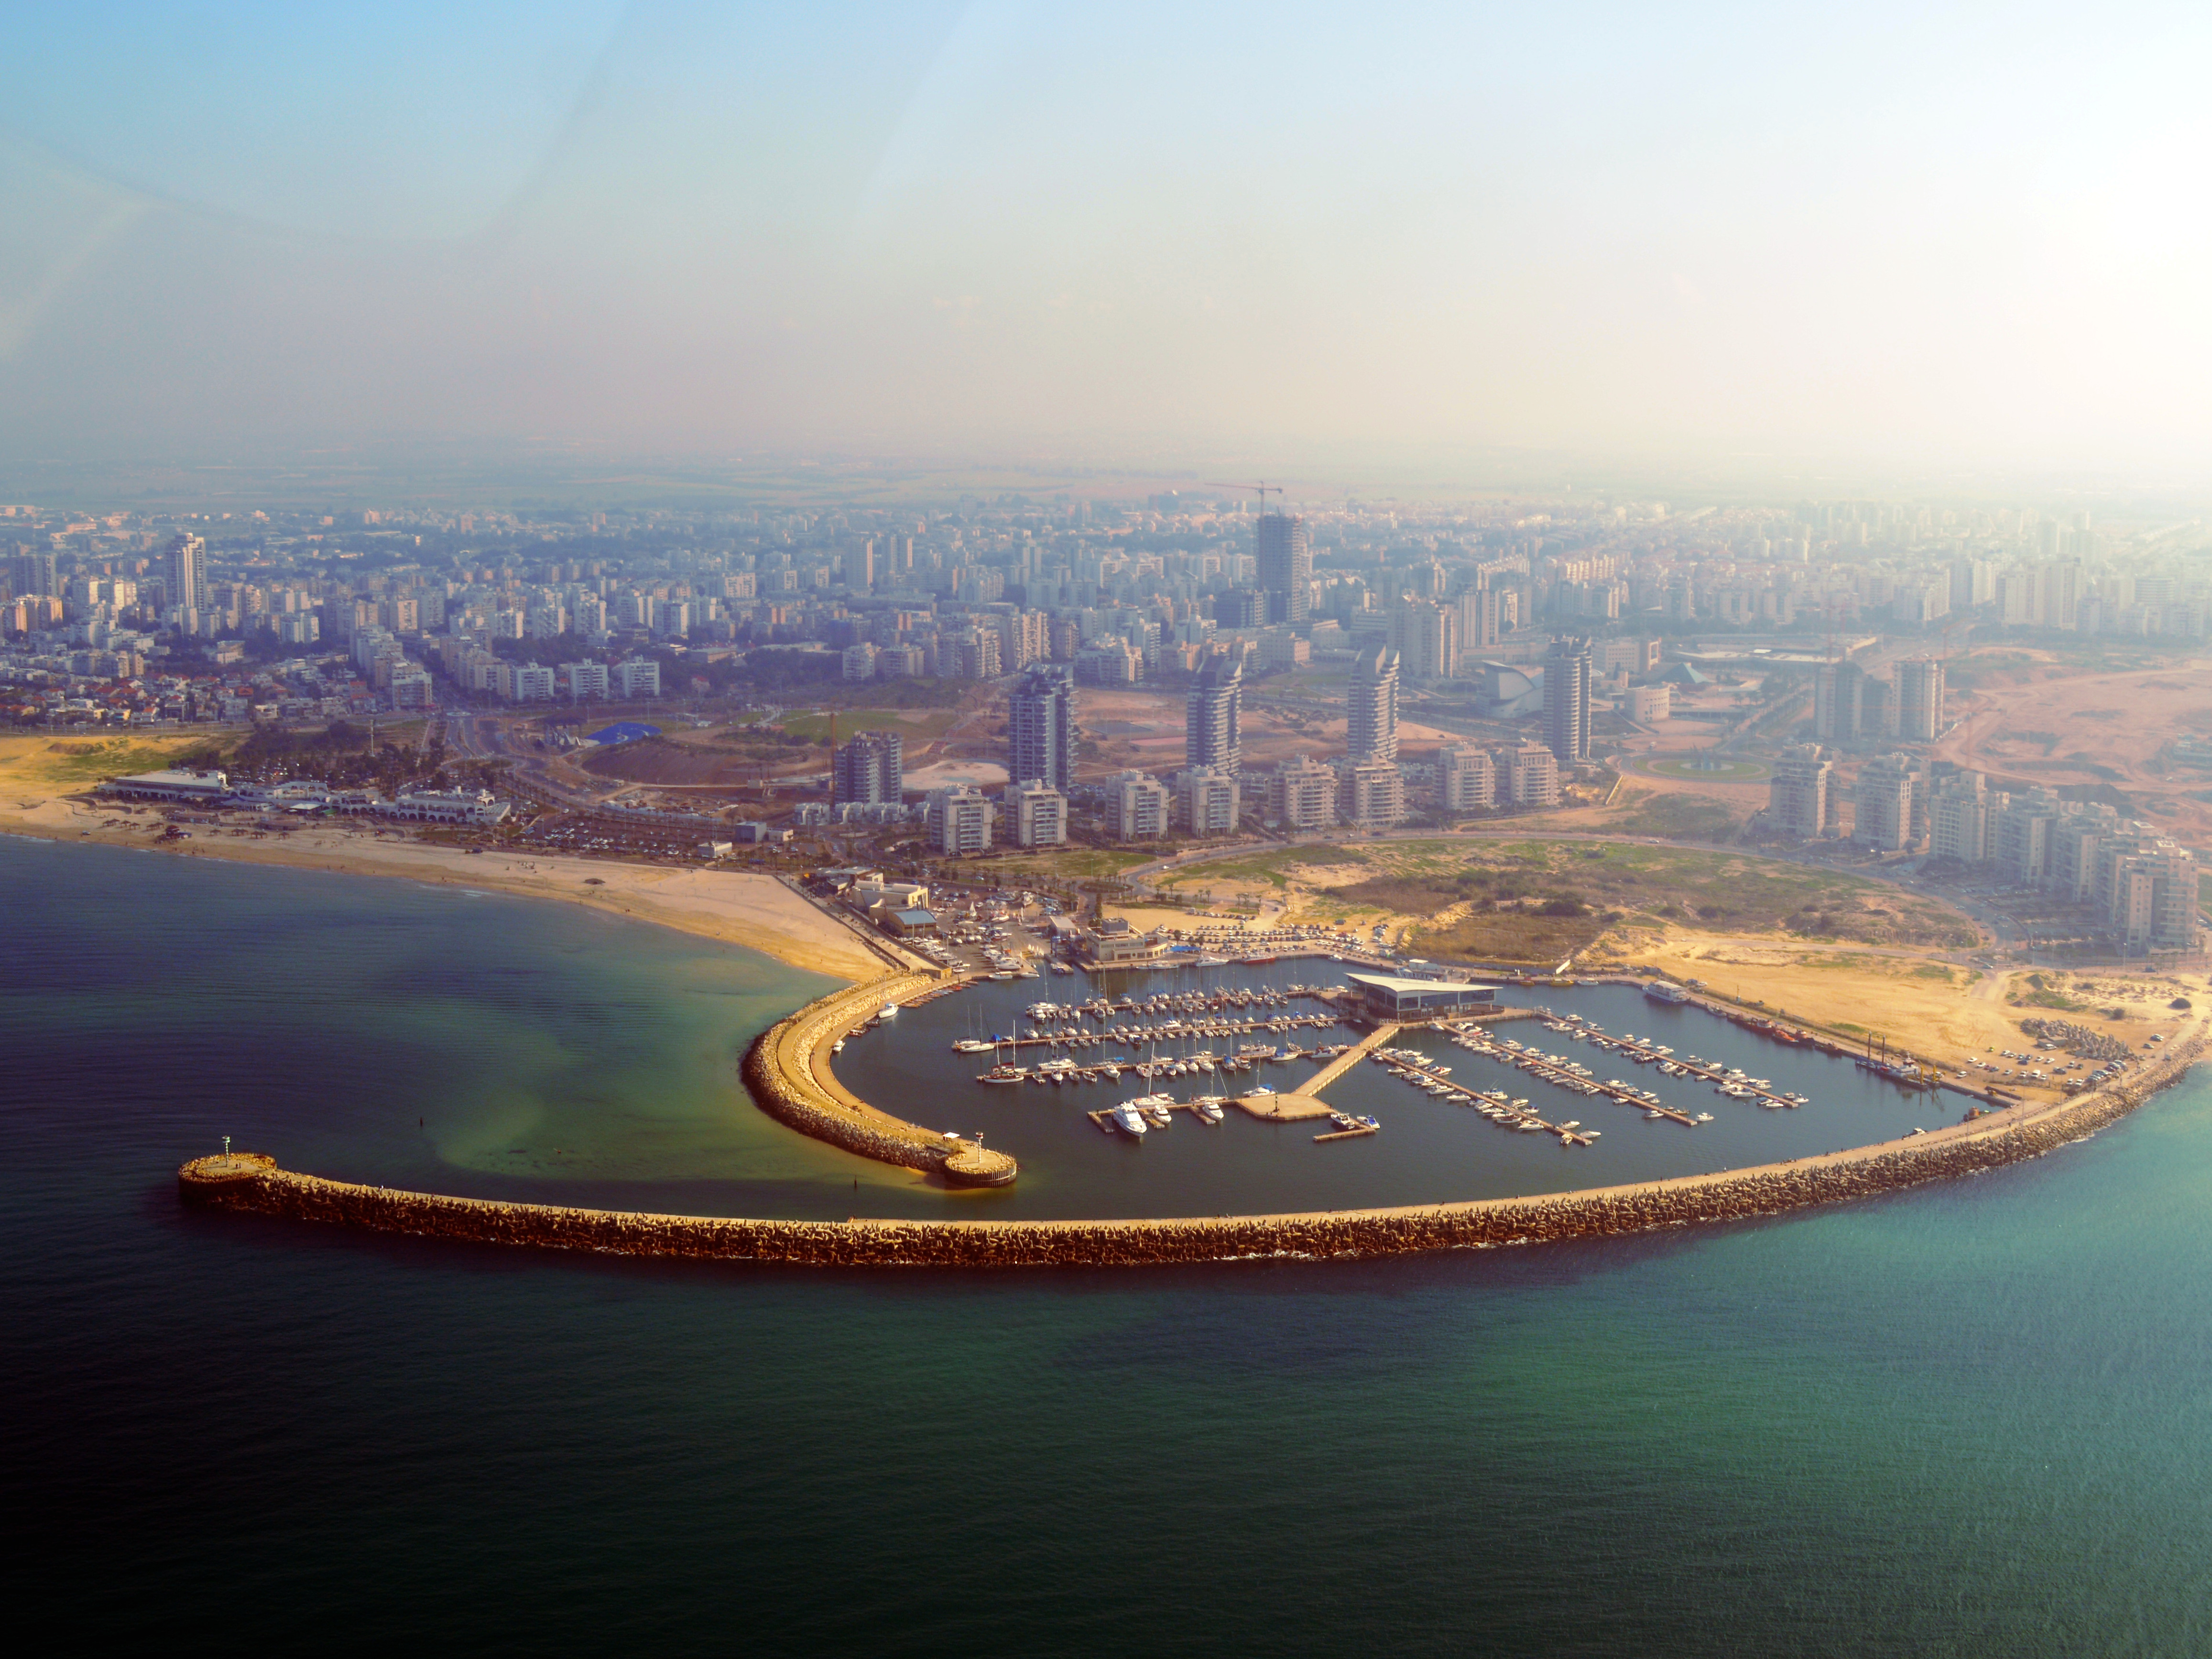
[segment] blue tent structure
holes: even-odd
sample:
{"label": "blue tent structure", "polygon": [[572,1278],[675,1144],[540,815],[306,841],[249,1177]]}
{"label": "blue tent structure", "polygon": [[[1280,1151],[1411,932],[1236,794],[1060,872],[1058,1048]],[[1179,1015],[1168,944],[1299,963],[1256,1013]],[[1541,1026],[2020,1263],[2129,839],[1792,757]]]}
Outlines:
{"label": "blue tent structure", "polygon": [[658,726],[629,721],[614,723],[595,733],[589,734],[589,741],[596,744],[611,744],[624,743],[660,735],[660,730]]}

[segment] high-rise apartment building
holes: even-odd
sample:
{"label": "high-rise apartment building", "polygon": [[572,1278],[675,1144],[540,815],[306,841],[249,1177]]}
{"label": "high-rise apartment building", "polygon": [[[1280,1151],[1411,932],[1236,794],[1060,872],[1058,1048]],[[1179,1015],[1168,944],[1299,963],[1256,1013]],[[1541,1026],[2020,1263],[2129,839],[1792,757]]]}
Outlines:
{"label": "high-rise apartment building", "polygon": [[1501,752],[1505,797],[1514,806],[1557,806],[1560,799],[1559,761],[1547,745],[1529,741]]}
{"label": "high-rise apartment building", "polygon": [[1215,653],[1198,670],[1187,699],[1186,767],[1209,768],[1234,775],[1241,768],[1240,710],[1243,665],[1241,658]]}
{"label": "high-rise apartment building", "polygon": [[1013,673],[1049,656],[1048,618],[1043,611],[1019,611],[1001,613],[994,624],[1000,639],[1000,673]]}
{"label": "high-rise apartment building", "polygon": [[873,542],[860,541],[846,546],[842,554],[842,574],[845,586],[854,592],[868,592],[874,585],[876,550]]}
{"label": "high-rise apartment building", "polygon": [[1990,855],[2005,878],[2022,886],[2041,886],[2048,869],[2051,829],[2061,813],[2062,803],[2051,792],[2037,788],[2014,793],[1998,793],[1991,796],[1989,830]]}
{"label": "high-rise apartment building", "polygon": [[1777,830],[1802,839],[1818,839],[1827,821],[1827,807],[1832,769],[1816,744],[1791,746],[1777,763],[1770,783],[1769,816]]}
{"label": "high-rise apartment building", "polygon": [[1301,517],[1279,514],[1262,514],[1256,521],[1255,561],[1258,586],[1266,597],[1267,622],[1299,623],[1308,621],[1313,564],[1306,527]]}
{"label": "high-rise apartment building", "polygon": [[1268,811],[1284,827],[1297,830],[1327,828],[1335,823],[1338,779],[1334,770],[1302,754],[1279,763],[1269,781]]}
{"label": "high-rise apartment building", "polygon": [[1386,828],[1401,821],[1406,817],[1403,775],[1394,762],[1376,760],[1347,764],[1341,772],[1338,806],[1340,819],[1349,824],[1369,829]]}
{"label": "high-rise apartment building", "polygon": [[1170,793],[1164,785],[1139,770],[1124,771],[1108,786],[1107,814],[1109,832],[1117,840],[1127,841],[1159,838],[1166,834],[1170,826]]}
{"label": "high-rise apartment building", "polygon": [[934,791],[928,796],[926,811],[926,836],[933,849],[945,855],[989,851],[992,844],[993,803],[969,785],[954,785]]}
{"label": "high-rise apartment building", "polygon": [[1972,865],[1985,862],[1990,855],[1990,804],[1984,777],[1976,771],[1954,771],[1937,775],[1932,780],[1929,815],[1930,856]]}
{"label": "high-rise apartment building", "polygon": [[1463,591],[1455,601],[1459,613],[1458,634],[1462,654],[1493,648],[1498,642],[1500,629],[1500,606],[1498,592],[1486,586]]}
{"label": "high-rise apartment building", "polygon": [[1208,768],[1187,769],[1176,778],[1178,822],[1192,835],[1233,834],[1237,826],[1241,805],[1239,781],[1236,775]]}
{"label": "high-rise apartment building", "polygon": [[1865,708],[1869,685],[1875,684],[1857,663],[1847,659],[1821,663],[1814,671],[1814,738],[1822,743],[1845,743],[1864,732],[1872,736],[1879,726],[1879,719],[1868,720]]}
{"label": "high-rise apartment building", "polygon": [[1347,694],[1347,758],[1355,764],[1370,762],[1395,763],[1397,754],[1400,654],[1389,646],[1376,646],[1360,653],[1355,662]]}
{"label": "high-rise apartment building", "polygon": [[206,609],[210,602],[206,574],[204,542],[199,537],[180,533],[173,538],[162,553],[159,565],[164,585],[167,607],[198,610]]}
{"label": "high-rise apartment building", "polygon": [[1543,690],[1546,744],[1563,769],[1589,759],[1592,736],[1591,653],[1588,639],[1554,639],[1545,659]]}
{"label": "high-rise apartment building", "polygon": [[902,738],[896,731],[861,732],[834,751],[832,772],[832,802],[837,804],[886,805],[900,802],[903,790]]}
{"label": "high-rise apartment building", "polygon": [[2198,921],[2199,874],[2195,854],[2171,840],[2158,836],[2140,823],[2124,826],[2099,847],[2096,901],[2108,925],[2130,954],[2160,951],[2194,952],[2201,948],[2203,930]]}
{"label": "high-rise apartment building", "polygon": [[1390,613],[1390,644],[1399,651],[1401,674],[1419,683],[1459,677],[1462,658],[1459,607],[1426,598],[1404,599]]}
{"label": "high-rise apartment building", "polygon": [[1073,673],[1066,665],[1032,665],[1009,691],[1008,745],[1008,777],[1014,782],[1040,781],[1064,794],[1073,787],[1075,741]]}
{"label": "high-rise apartment building", "polygon": [[10,581],[15,598],[37,595],[58,596],[60,592],[57,555],[51,550],[37,550],[17,554],[9,562]]}
{"label": "high-rise apartment building", "polygon": [[1066,843],[1067,823],[1067,798],[1059,790],[1042,782],[1030,781],[1008,786],[1004,801],[1012,823],[1015,844],[1025,848]]}
{"label": "high-rise apartment building", "polygon": [[1896,666],[1897,736],[1909,744],[1933,742],[1942,730],[1946,666],[1942,659],[1924,657],[1902,659]]}
{"label": "high-rise apartment building", "polygon": [[1916,777],[1909,757],[1892,755],[1871,758],[1862,767],[1855,793],[1856,813],[1852,840],[1879,850],[1900,852],[1911,847]]}
{"label": "high-rise apartment building", "polygon": [[2100,848],[2122,830],[2118,811],[2104,803],[2066,803],[2051,828],[2047,839],[2045,888],[2075,902],[2091,899],[2095,889]]}
{"label": "high-rise apartment building", "polygon": [[610,688],[609,672],[606,664],[593,662],[579,662],[562,665],[561,671],[568,696],[574,701],[581,701],[590,698],[606,699]]}
{"label": "high-rise apartment building", "polygon": [[1437,785],[1439,809],[1447,815],[1491,810],[1496,804],[1495,766],[1488,751],[1470,744],[1448,744],[1439,750],[1437,763]]}

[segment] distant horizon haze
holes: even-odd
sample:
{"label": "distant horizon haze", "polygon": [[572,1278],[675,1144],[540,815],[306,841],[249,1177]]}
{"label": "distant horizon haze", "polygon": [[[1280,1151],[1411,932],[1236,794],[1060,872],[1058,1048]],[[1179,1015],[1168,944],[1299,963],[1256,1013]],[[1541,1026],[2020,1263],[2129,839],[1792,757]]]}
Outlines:
{"label": "distant horizon haze", "polygon": [[576,3],[343,12],[252,3],[28,8],[0,75],[0,476],[337,449],[577,458],[882,456],[932,466],[1268,471],[1478,489],[1592,476],[1708,478],[1717,491],[1902,478],[2193,489],[2212,480],[2212,320],[2199,299],[2212,225],[2198,205],[2212,127],[2194,90],[2212,60],[2212,15],[2182,6],[1778,8],[1061,8],[1008,3],[781,8]]}

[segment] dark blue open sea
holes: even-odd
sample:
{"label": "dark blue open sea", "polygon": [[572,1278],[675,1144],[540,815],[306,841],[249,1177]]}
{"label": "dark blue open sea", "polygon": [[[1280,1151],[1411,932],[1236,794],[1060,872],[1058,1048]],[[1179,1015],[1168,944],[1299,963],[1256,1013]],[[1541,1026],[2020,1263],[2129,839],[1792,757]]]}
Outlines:
{"label": "dark blue open sea", "polygon": [[[955,1200],[788,1134],[750,1110],[732,1072],[747,1038],[822,983],[756,956],[562,907],[391,883],[6,840],[0,1305],[10,1609],[54,1647],[483,1652],[2179,1655],[2212,1651],[2212,1099],[2195,1080],[2090,1142],[1984,1178],[1765,1223],[1613,1243],[1370,1262],[987,1275],[659,1265],[415,1243],[179,1210],[173,1168],[228,1133],[298,1168],[394,1183],[727,1213],[934,1213]],[[1040,1091],[1004,1133],[1034,1142],[1030,1213],[1154,1181],[1178,1203],[1357,1187],[1361,1168],[1247,1122],[1243,1141],[1182,1126],[1131,1159]],[[1376,1198],[1511,1168],[1486,1125],[1419,1116],[1425,1098],[1375,1096],[1431,1153],[1373,1158]],[[1687,1154],[1627,1119],[1584,1156],[1549,1146],[1530,1176],[1561,1186]],[[1837,1076],[1829,1104],[1727,1134],[1843,1139],[1899,1109]]]}

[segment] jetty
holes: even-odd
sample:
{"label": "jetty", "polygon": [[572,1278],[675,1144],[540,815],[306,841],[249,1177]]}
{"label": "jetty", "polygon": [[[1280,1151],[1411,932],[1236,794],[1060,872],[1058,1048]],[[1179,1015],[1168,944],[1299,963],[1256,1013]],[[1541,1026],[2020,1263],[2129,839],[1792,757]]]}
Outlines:
{"label": "jetty", "polygon": [[744,1060],[743,1077],[761,1109],[802,1133],[869,1158],[935,1175],[951,1185],[1001,1187],[1013,1183],[1019,1167],[1012,1158],[953,1131],[933,1132],[875,1109],[850,1092],[836,1078],[829,1062],[832,1050],[844,1037],[873,1022],[885,1006],[905,1006],[940,986],[935,976],[908,972],[832,992],[776,1024],[753,1042]]}

